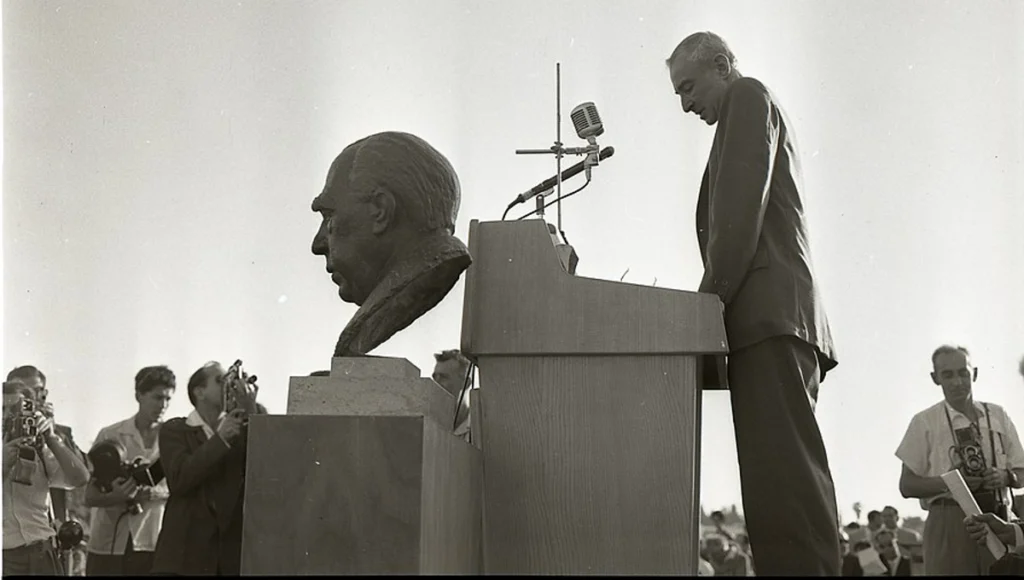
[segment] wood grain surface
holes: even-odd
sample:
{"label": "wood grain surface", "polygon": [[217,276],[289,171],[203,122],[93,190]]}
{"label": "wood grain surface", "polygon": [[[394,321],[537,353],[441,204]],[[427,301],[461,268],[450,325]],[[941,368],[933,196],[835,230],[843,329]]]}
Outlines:
{"label": "wood grain surface", "polygon": [[701,392],[696,383],[696,358],[683,356],[516,357],[480,356],[482,446],[484,453],[484,565],[487,574],[694,574],[696,570]]}

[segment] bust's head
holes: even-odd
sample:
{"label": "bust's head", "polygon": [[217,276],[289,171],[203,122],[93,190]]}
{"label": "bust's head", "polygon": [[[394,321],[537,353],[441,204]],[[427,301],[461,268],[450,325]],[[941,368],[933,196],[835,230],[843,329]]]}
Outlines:
{"label": "bust's head", "polygon": [[332,163],[322,192],[313,200],[312,210],[321,214],[322,222],[313,240],[312,253],[325,257],[327,270],[339,288],[339,294],[343,301],[362,305],[387,273],[394,258],[414,247],[422,240],[438,234],[453,235],[461,197],[459,181],[453,167],[443,155],[419,137],[403,132],[382,132],[363,138],[346,147]]}

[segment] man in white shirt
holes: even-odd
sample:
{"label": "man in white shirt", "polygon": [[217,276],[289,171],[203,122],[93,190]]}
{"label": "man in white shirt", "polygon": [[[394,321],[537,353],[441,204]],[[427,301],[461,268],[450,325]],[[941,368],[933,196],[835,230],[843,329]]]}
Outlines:
{"label": "man in white shirt", "polygon": [[[952,498],[940,475],[957,468],[976,497],[987,492],[1001,501],[1007,501],[1011,487],[1020,488],[1024,479],[1024,452],[1014,424],[999,405],[974,401],[973,384],[977,377],[977,370],[971,363],[970,353],[964,347],[944,345],[938,348],[932,355],[933,371],[931,376],[934,383],[942,387],[945,400],[914,415],[896,454],[904,462],[898,489],[905,498],[920,498],[922,507],[928,511],[923,540],[925,575],[986,575],[992,562],[991,554],[975,545],[963,524],[964,512]],[[984,462],[981,475],[971,475],[967,458],[972,457],[962,444],[956,443],[958,434],[971,433],[976,443],[973,459]]]}
{"label": "man in white shirt", "polygon": [[[86,571],[87,575],[148,575],[151,570],[157,542],[160,533],[165,506],[169,493],[166,481],[162,480],[154,486],[140,486],[132,478],[118,478],[108,490],[94,479],[86,489],[85,504],[92,507],[91,526]],[[96,437],[96,443],[112,440],[121,444],[126,452],[125,461],[137,461],[152,466],[159,458],[158,436],[162,418],[176,387],[175,374],[167,366],[150,366],[142,369],[135,375],[135,397],[138,403],[138,412],[131,417],[102,429]],[[128,509],[133,504],[138,505],[133,512]]]}
{"label": "man in white shirt", "polygon": [[31,388],[17,381],[10,381],[3,384],[3,401],[4,427],[2,494],[3,544],[2,575],[63,575],[63,570],[55,551],[54,540],[56,532],[50,521],[50,488],[73,489],[86,483],[88,479],[88,470],[80,456],[70,449],[55,432],[53,418],[38,416],[37,431],[45,443],[43,447],[32,447],[32,438],[12,438],[8,428],[16,419],[24,400],[35,401],[35,395]]}

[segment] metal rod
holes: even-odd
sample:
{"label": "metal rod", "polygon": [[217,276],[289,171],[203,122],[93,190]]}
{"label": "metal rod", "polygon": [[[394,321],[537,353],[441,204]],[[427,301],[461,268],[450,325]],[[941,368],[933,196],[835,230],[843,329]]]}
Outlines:
{"label": "metal rod", "polygon": [[556,207],[558,231],[562,231],[562,213],[561,200],[562,190],[561,163],[563,152],[562,153],[561,130],[561,110],[560,105],[561,101],[560,86],[560,62],[556,62],[556,145],[558,149],[556,153],[557,167],[557,186]]}

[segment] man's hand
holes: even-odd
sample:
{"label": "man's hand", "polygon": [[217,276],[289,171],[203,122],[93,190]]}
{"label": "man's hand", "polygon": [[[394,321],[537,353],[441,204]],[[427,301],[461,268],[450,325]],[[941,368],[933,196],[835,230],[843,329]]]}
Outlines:
{"label": "man's hand", "polygon": [[987,530],[991,529],[998,539],[1008,546],[1015,546],[1015,534],[1014,525],[1003,520],[994,514],[990,513],[984,513],[977,516],[968,516],[964,521],[969,536],[973,539],[980,545],[984,546],[986,541]]}
{"label": "man's hand", "polygon": [[254,384],[244,383],[244,384],[237,394],[237,400],[240,408],[247,414],[255,414],[259,411],[256,406],[256,397],[258,389]]}
{"label": "man's hand", "polygon": [[54,428],[54,419],[51,417],[43,417],[37,424],[37,431],[47,445],[52,450],[54,446],[62,442],[61,438],[57,434]]}
{"label": "man's hand", "polygon": [[224,416],[218,425],[217,432],[221,438],[228,442],[236,438],[240,435],[244,415],[244,411],[240,409],[236,409]]}
{"label": "man's hand", "polygon": [[118,502],[127,502],[135,498],[138,491],[138,487],[134,480],[127,478],[118,478],[113,482],[111,491],[108,494]]}
{"label": "man's hand", "polygon": [[151,501],[154,497],[153,488],[150,486],[139,486],[135,495],[134,499],[139,502],[146,502]]}
{"label": "man's hand", "polygon": [[984,484],[986,488],[996,490],[1009,487],[1009,474],[1005,469],[1000,470],[990,467],[987,471],[984,477]]}
{"label": "man's hand", "polygon": [[964,480],[968,487],[972,492],[976,492],[983,486],[986,484],[986,477],[980,477],[963,475]]}

